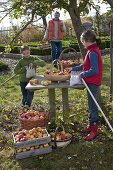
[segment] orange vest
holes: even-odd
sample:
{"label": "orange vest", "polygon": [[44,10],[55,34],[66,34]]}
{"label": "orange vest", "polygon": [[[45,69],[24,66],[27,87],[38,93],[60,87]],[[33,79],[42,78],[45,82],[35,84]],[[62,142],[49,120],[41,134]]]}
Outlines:
{"label": "orange vest", "polygon": [[[54,37],[54,20],[55,19],[49,21],[48,35],[48,40],[52,40]],[[61,28],[61,20],[58,20],[58,40],[62,40],[63,36],[63,34]]]}

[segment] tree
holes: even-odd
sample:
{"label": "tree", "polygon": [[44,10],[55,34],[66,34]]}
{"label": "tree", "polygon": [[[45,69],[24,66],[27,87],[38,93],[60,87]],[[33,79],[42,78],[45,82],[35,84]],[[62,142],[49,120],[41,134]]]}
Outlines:
{"label": "tree", "polygon": [[108,1],[107,2],[110,6],[113,12],[113,0],[104,0],[106,1],[104,2]]}
{"label": "tree", "polygon": [[[88,13],[92,5],[95,9],[96,7],[93,2],[93,0],[71,0],[31,0],[11,0],[13,1],[7,0],[2,6],[3,9],[4,7],[5,16],[7,16],[9,14],[12,19],[15,18],[17,19],[22,17],[23,15],[25,18],[21,25],[21,29],[12,40],[11,43],[13,43],[14,39],[31,23],[38,18],[37,17],[37,16],[41,16],[43,18],[44,24],[46,27],[45,16],[50,13],[51,13],[54,8],[58,8],[62,9],[62,8],[69,12],[72,22],[73,27],[77,38],[81,53],[84,56],[86,52],[80,40],[80,36],[82,32],[82,25],[80,16],[85,14]],[[113,3],[112,1],[108,0],[105,2],[108,2],[112,7]],[[7,3],[9,3],[9,7],[7,7]]]}

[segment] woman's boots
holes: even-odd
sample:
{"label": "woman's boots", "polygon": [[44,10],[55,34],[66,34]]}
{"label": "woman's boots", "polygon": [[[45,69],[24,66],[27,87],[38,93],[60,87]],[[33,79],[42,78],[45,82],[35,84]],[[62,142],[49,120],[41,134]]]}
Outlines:
{"label": "woman's boots", "polygon": [[90,141],[96,138],[98,134],[98,124],[94,123],[96,124],[89,125],[89,127],[87,129],[83,130],[83,133],[87,133],[87,134],[84,138],[85,140]]}

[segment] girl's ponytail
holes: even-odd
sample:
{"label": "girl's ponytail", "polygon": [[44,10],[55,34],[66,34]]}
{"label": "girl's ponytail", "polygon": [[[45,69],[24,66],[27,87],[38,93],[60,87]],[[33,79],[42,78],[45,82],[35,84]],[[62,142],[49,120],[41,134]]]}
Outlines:
{"label": "girl's ponytail", "polygon": [[100,38],[96,38],[96,44],[97,44],[100,49],[101,47],[101,39]]}

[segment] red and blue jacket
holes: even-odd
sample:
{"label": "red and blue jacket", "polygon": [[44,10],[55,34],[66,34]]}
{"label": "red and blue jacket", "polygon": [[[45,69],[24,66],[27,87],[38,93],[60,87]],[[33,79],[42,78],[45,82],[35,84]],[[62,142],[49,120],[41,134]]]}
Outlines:
{"label": "red and blue jacket", "polygon": [[81,71],[82,69],[82,73],[80,74],[81,78],[83,78],[87,84],[90,84],[101,85],[102,79],[102,57],[99,49],[97,45],[98,44],[93,44],[89,46],[88,46],[87,50],[88,48],[88,50],[84,60],[84,63],[82,65],[72,68],[72,71]]}

